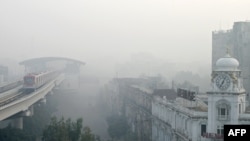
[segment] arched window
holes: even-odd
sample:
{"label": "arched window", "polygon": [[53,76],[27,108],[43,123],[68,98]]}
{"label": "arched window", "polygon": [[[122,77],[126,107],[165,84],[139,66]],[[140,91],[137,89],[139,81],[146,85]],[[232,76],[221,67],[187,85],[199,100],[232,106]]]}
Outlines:
{"label": "arched window", "polygon": [[218,107],[218,119],[221,120],[227,120],[229,116],[229,111],[227,107],[228,106],[222,105]]}
{"label": "arched window", "polygon": [[217,114],[218,120],[229,120],[230,110],[230,105],[228,101],[224,100],[219,100],[221,101],[218,101],[216,105],[217,109]]}

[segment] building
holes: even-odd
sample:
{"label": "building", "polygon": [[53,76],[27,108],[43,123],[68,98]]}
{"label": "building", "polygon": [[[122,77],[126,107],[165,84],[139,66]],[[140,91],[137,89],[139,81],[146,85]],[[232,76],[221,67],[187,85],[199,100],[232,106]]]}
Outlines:
{"label": "building", "polygon": [[243,81],[244,81],[238,60],[234,58],[228,52],[225,56],[220,58],[216,61],[214,69],[212,70],[211,81],[211,89],[204,95],[188,89],[163,89],[152,88],[149,80],[143,79],[116,79],[116,87],[113,92],[113,100],[115,96],[119,97],[120,101],[115,103],[118,105],[113,107],[120,107],[120,111],[125,114],[132,131],[138,136],[137,141],[213,141],[222,141],[224,132],[224,124],[250,124],[250,107],[246,98],[246,92],[243,85]]}
{"label": "building", "polygon": [[231,54],[238,60],[239,60],[240,64],[239,68],[242,70],[242,76],[244,80],[244,84],[243,84],[245,88],[247,93],[248,101],[250,100],[249,94],[250,90],[250,65],[249,60],[250,56],[249,51],[250,53],[250,22],[235,22],[232,29],[224,31],[216,31],[212,32],[212,70],[213,68],[214,70],[216,61],[224,55],[226,48],[228,48],[229,49]]}
{"label": "building", "polygon": [[[207,117],[203,110],[207,111],[206,104],[200,102],[194,101],[194,97],[197,93],[196,88],[194,91],[187,89],[180,89],[182,88],[174,89],[175,88],[170,89],[166,87],[164,88],[162,83],[160,80],[162,79],[157,79],[149,77],[142,78],[117,78],[112,80],[106,87],[106,96],[102,99],[106,99],[108,106],[111,110],[113,114],[123,114],[125,115],[130,126],[132,132],[136,134],[136,141],[157,141],[155,140],[163,141],[167,140],[171,141],[175,138],[179,139],[188,137],[181,130],[180,128],[184,122],[182,119],[185,115],[180,113],[179,111],[177,115],[167,112],[170,107],[164,106],[166,102],[172,105],[173,110],[179,108],[187,114],[193,113],[199,117],[200,117],[200,113],[204,114],[202,119]],[[174,121],[176,118],[175,124],[169,127],[166,120],[162,118],[167,118],[166,115],[171,116],[168,120],[168,122]],[[189,110],[195,110],[198,112],[189,112],[188,109],[183,108],[182,106],[188,106],[192,109]],[[172,126],[177,126],[178,133],[173,130]],[[162,107],[159,111],[158,106]],[[195,108],[195,106],[200,106],[199,108]],[[202,109],[202,106],[206,108]],[[160,82],[161,86],[158,84]],[[161,114],[158,113],[161,111]],[[183,105],[177,104],[179,103]],[[162,108],[165,107],[166,109]]]}
{"label": "building", "polygon": [[[212,72],[211,85],[211,89],[207,93],[207,100],[202,100],[196,95],[194,99],[191,92],[185,92],[182,90],[181,94],[177,94],[177,96],[174,100],[167,97],[162,98],[155,95],[152,103],[152,113],[153,117],[152,128],[152,140],[155,141],[210,141],[214,140],[223,141],[224,124],[250,124],[250,107],[246,99],[246,92],[243,85],[243,79],[241,71],[239,68],[239,64],[238,60],[230,56],[228,52],[225,56],[221,58],[216,61],[215,66]],[[192,98],[186,98],[190,96]]]}
{"label": "building", "polygon": [[132,132],[136,133],[138,141],[151,141],[152,129],[151,131],[152,123],[152,115],[151,111],[152,111],[151,107],[152,101],[152,92],[151,90],[144,87],[136,86],[129,86],[128,89],[128,93],[124,95],[125,103],[124,108],[125,106],[125,112],[129,125],[131,126]]}

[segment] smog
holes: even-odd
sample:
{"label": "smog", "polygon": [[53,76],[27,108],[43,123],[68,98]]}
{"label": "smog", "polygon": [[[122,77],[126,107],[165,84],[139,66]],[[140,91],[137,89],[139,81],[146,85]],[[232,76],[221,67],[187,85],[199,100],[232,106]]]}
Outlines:
{"label": "smog", "polygon": [[[73,1],[65,0],[40,1],[25,0],[21,1],[0,1],[0,47],[1,51],[0,62],[0,140],[16,140],[24,137],[25,141],[34,140],[41,141],[63,140],[88,141],[158,141],[191,140],[196,141],[217,139],[222,141],[227,130],[223,125],[232,123],[243,124],[250,124],[244,120],[249,118],[250,67],[248,63],[250,48],[250,42],[249,1],[223,0],[198,1],[194,0],[185,1],[175,0],[91,0],[77,0]],[[233,94],[237,94],[238,99],[234,99]]]}

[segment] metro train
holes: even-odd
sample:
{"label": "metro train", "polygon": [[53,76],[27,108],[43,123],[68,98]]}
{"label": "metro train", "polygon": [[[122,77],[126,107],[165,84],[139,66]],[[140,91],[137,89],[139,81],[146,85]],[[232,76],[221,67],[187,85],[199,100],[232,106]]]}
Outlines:
{"label": "metro train", "polygon": [[57,71],[45,71],[47,72],[35,73],[30,73],[24,76],[23,81],[23,90],[34,90],[39,88],[56,77],[58,73]]}

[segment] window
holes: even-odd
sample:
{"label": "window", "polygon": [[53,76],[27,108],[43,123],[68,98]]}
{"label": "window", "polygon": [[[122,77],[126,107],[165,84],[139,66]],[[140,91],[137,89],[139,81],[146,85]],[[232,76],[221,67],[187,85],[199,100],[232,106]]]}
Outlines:
{"label": "window", "polygon": [[239,115],[241,112],[241,104],[239,104]]}
{"label": "window", "polygon": [[227,120],[229,117],[228,109],[225,107],[219,107],[218,110],[218,119],[221,120]]}
{"label": "window", "polygon": [[202,137],[205,132],[206,134],[206,125],[202,124],[201,127],[201,135]]}
{"label": "window", "polygon": [[217,127],[217,134],[223,135],[224,134],[224,130],[223,126],[219,125]]}
{"label": "window", "polygon": [[187,125],[188,121],[186,120],[184,120],[185,124],[185,130],[187,130]]}

